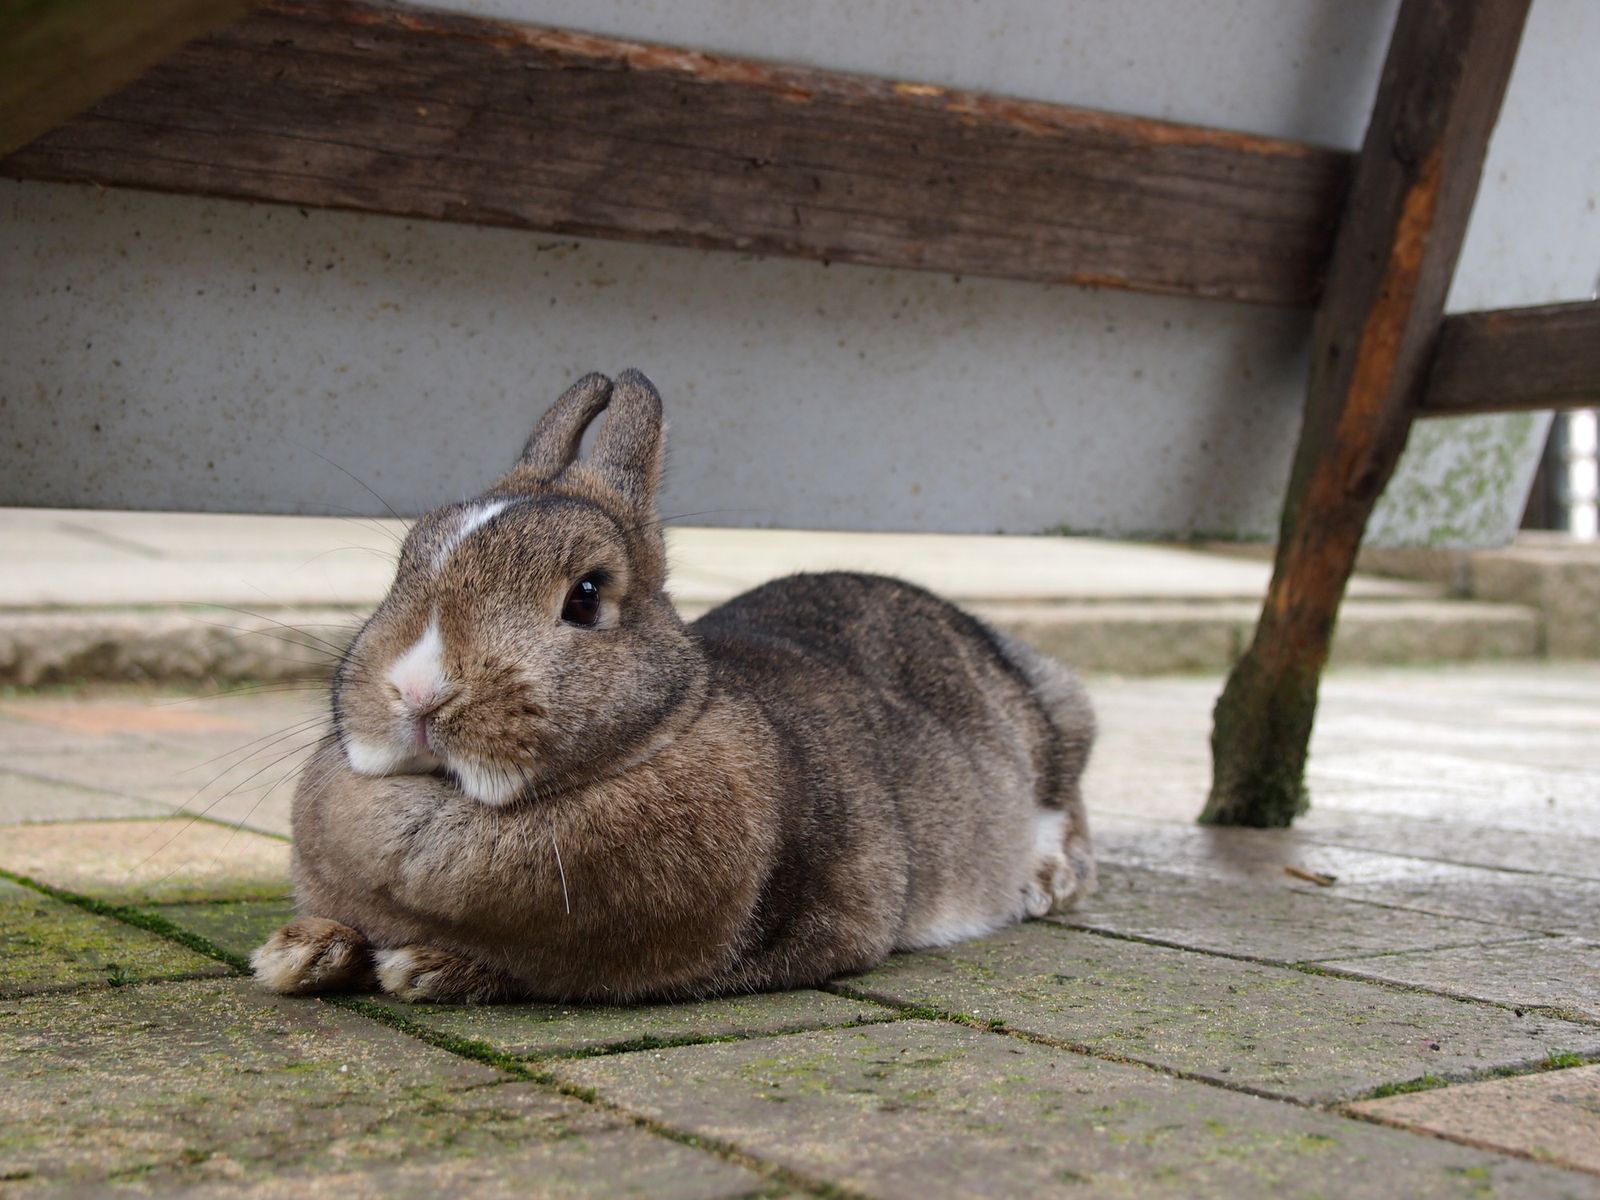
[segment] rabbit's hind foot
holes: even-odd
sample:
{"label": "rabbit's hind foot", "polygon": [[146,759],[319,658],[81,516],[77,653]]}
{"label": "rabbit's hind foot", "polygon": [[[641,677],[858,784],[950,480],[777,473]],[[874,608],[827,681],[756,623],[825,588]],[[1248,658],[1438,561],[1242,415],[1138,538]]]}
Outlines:
{"label": "rabbit's hind foot", "polygon": [[371,990],[375,983],[371,946],[359,931],[335,921],[314,917],[302,917],[282,927],[250,955],[250,963],[257,981],[269,990],[286,995],[301,995],[323,992]]}
{"label": "rabbit's hind foot", "polygon": [[523,985],[477,962],[444,950],[421,944],[376,951],[377,980],[383,990],[407,1002],[470,1003],[504,1002],[523,998],[526,990]]}

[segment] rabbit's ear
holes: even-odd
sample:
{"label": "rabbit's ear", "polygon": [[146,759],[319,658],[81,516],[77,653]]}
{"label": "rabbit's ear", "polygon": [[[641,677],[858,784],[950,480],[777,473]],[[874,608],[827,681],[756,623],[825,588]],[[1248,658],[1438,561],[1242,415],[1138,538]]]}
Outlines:
{"label": "rabbit's ear", "polygon": [[512,474],[522,482],[543,482],[552,479],[573,462],[577,455],[584,432],[597,415],[605,408],[612,395],[613,382],[601,373],[590,373],[574,383],[539,420]]}
{"label": "rabbit's ear", "polygon": [[635,510],[646,513],[653,507],[662,471],[664,439],[661,398],[646,375],[634,369],[628,369],[618,376],[612,389],[605,419],[598,433],[588,464],[605,483],[619,491]]}

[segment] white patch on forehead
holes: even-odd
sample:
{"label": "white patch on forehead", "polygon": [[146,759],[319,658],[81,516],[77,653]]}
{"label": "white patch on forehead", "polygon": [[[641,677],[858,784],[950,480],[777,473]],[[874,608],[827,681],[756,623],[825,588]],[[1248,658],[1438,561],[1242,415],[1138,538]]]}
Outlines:
{"label": "white patch on forehead", "polygon": [[386,674],[387,681],[392,684],[407,707],[418,712],[431,708],[449,690],[442,660],[443,643],[436,612],[421,636],[395,660]]}
{"label": "white patch on forehead", "polygon": [[512,500],[500,499],[475,505],[464,510],[455,529],[448,534],[435,553],[433,564],[434,570],[439,570],[469,535],[497,515],[511,504]]}

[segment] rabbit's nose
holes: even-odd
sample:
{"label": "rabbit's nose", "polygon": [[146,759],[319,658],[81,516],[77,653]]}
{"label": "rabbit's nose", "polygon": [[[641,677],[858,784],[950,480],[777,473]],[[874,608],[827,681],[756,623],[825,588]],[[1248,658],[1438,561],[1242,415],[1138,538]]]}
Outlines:
{"label": "rabbit's nose", "polygon": [[447,691],[433,681],[407,679],[400,682],[397,689],[401,701],[413,719],[422,719],[436,711],[447,700]]}

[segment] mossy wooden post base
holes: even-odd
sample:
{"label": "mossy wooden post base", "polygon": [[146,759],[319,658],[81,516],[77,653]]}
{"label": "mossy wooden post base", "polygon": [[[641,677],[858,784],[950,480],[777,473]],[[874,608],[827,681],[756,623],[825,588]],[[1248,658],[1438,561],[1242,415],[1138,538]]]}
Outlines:
{"label": "mossy wooden post base", "polygon": [[1212,791],[1200,820],[1206,823],[1283,827],[1308,806],[1303,775],[1320,682],[1341,601],[1369,515],[1398,461],[1422,392],[1441,321],[1442,306],[1473,203],[1488,142],[1511,69],[1529,0],[1406,0],[1401,8],[1313,328],[1311,370],[1305,417],[1285,505],[1274,572],[1254,642],[1229,679],[1215,712]]}

